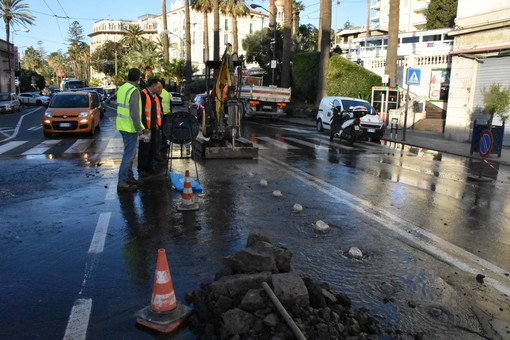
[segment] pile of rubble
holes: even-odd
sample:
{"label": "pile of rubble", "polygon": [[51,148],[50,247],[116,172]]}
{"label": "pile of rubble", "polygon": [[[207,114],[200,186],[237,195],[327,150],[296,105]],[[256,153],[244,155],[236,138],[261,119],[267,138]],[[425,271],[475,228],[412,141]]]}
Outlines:
{"label": "pile of rubble", "polygon": [[215,281],[209,284],[202,284],[202,289],[186,294],[186,302],[193,305],[194,310],[188,320],[188,327],[202,339],[305,339],[376,339],[384,333],[377,320],[370,316],[366,309],[352,310],[350,298],[346,294],[332,292],[325,283],[321,283],[309,277],[303,277],[291,272],[291,262],[292,254],[289,250],[275,245],[264,235],[252,232],[248,237],[246,248],[225,259],[225,268],[216,275]]}

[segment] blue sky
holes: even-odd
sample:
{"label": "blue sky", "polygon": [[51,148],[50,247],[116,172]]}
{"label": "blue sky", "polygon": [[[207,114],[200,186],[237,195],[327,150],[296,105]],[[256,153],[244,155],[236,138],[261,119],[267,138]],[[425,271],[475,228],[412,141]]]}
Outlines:
{"label": "blue sky", "polygon": [[[14,44],[22,51],[29,46],[38,47],[38,41],[42,41],[42,45],[45,51],[49,53],[59,50],[67,51],[68,27],[74,21],[78,21],[82,25],[85,35],[89,34],[95,21],[108,18],[132,20],[141,15],[150,13],[158,15],[161,11],[161,0],[142,1],[138,0],[89,0],[85,1],[69,0],[24,0],[36,17],[35,25],[29,26],[30,32],[21,32],[22,26],[14,26],[15,31],[13,37]],[[367,0],[343,0],[339,2],[332,0],[332,28],[341,28],[348,19],[354,25],[364,25],[366,21],[366,12]],[[306,8],[301,14],[301,24],[311,24],[318,27],[319,13],[319,0],[301,0]],[[269,0],[259,1],[246,0],[248,4],[255,3],[267,7]],[[2,21],[0,35],[1,39],[5,39],[5,29]],[[171,0],[167,0],[167,7],[170,8]],[[86,41],[90,43],[88,36]]]}

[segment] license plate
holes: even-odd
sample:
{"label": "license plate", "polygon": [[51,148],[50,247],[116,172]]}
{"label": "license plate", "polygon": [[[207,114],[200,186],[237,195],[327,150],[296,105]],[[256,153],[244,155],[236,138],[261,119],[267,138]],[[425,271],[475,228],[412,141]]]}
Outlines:
{"label": "license plate", "polygon": [[272,106],[263,106],[263,109],[268,109],[269,110],[273,109]]}
{"label": "license plate", "polygon": [[357,125],[355,125],[354,128],[356,131],[360,130],[360,127]]}
{"label": "license plate", "polygon": [[377,131],[374,129],[369,128],[368,130],[367,128],[367,132],[371,133],[375,133]]}
{"label": "license plate", "polygon": [[71,123],[60,123],[59,126],[62,127],[71,127]]}

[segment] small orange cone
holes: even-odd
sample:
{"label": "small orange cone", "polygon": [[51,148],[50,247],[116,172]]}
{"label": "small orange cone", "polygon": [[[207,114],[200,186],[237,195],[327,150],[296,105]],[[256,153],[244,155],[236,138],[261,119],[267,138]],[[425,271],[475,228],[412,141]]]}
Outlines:
{"label": "small orange cone", "polygon": [[192,188],[190,177],[189,170],[186,170],[184,183],[182,195],[182,202],[178,205],[177,206],[177,211],[195,211],[199,209],[199,207],[198,203],[194,201],[193,189]]}
{"label": "small orange cone", "polygon": [[167,260],[165,249],[159,249],[158,252],[152,297],[150,306],[148,306],[135,313],[137,323],[164,333],[170,333],[182,324],[191,311],[189,307],[180,303],[176,300]]}

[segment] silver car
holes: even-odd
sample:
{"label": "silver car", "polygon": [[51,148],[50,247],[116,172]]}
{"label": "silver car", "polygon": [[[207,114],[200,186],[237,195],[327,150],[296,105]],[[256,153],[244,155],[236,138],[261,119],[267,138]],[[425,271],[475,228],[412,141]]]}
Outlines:
{"label": "silver car", "polygon": [[0,93],[0,112],[6,112],[10,113],[17,112],[21,111],[20,107],[21,105],[20,101],[18,97],[15,93]]}

